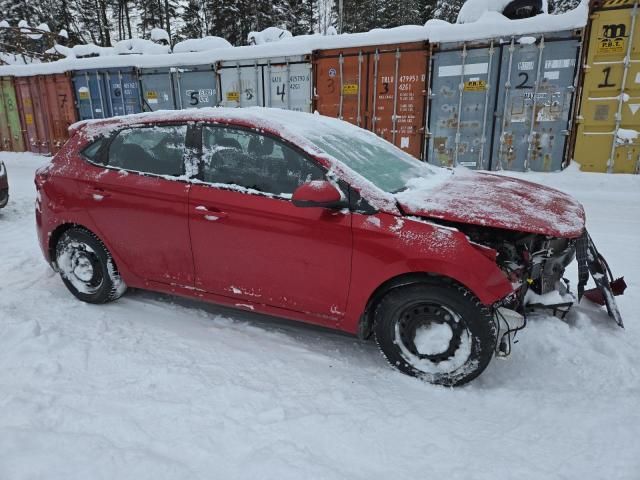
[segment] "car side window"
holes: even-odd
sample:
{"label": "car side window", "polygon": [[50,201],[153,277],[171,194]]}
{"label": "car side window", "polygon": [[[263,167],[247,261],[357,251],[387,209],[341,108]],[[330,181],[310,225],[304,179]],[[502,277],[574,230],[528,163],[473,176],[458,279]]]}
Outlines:
{"label": "car side window", "polygon": [[120,131],[112,141],[109,147],[107,166],[158,175],[180,176],[184,174],[184,168],[185,138],[187,130],[187,125],[163,125],[159,126],[126,128]]}
{"label": "car side window", "polygon": [[267,136],[248,130],[223,127],[204,126],[202,139],[203,149],[203,180],[208,183],[234,185],[274,195],[288,197],[303,183],[313,180],[322,180],[326,177],[324,170],[309,159],[292,148]]}
{"label": "car side window", "polygon": [[92,162],[96,163],[100,163],[101,161],[99,157],[99,154],[104,142],[104,138],[100,138],[87,146],[80,152],[84,157]]}

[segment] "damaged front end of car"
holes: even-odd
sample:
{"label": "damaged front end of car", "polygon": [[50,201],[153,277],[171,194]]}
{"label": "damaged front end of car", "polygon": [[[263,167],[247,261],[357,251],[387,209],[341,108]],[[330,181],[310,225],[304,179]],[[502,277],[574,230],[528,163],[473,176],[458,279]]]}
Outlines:
{"label": "damaged front end of car", "polygon": [[[543,235],[472,226],[460,227],[473,243],[496,250],[496,262],[514,286],[514,292],[494,306],[494,318],[499,331],[499,340],[496,352],[498,356],[508,356],[517,333],[526,326],[528,313],[546,311],[564,320],[571,307],[586,297],[591,301],[606,307],[608,314],[621,328],[625,328],[614,297],[623,294],[626,287],[623,277],[615,279],[604,257],[599,253],[586,229],[579,238],[556,238]],[[574,292],[571,287],[571,282],[565,276],[565,270],[575,259],[578,265],[578,279]],[[585,291],[590,274],[597,287]]]}

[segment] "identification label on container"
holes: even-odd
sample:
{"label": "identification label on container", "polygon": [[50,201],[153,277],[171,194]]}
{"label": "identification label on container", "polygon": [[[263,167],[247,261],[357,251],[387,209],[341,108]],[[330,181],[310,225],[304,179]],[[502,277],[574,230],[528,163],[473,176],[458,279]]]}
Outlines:
{"label": "identification label on container", "polygon": [[86,91],[80,90],[78,96],[80,100],[88,100],[90,97],[89,91]]}
{"label": "identification label on container", "polygon": [[625,38],[616,38],[614,39],[601,39],[598,45],[597,49],[598,53],[610,54],[617,53],[625,53]]}
{"label": "identification label on container", "polygon": [[226,100],[229,101],[240,101],[240,92],[238,91],[230,91],[226,93]]}
{"label": "identification label on container", "polygon": [[357,95],[358,93],[358,85],[356,84],[344,84],[342,90],[343,95]]}
{"label": "identification label on container", "polygon": [[464,83],[464,91],[469,91],[473,92],[482,91],[486,91],[487,87],[487,82],[484,80],[472,80]]}
{"label": "identification label on container", "polygon": [[[488,63],[476,63],[474,64],[468,64],[464,65],[464,75],[480,75],[488,73]],[[438,76],[440,77],[461,76],[463,71],[463,65],[459,64],[460,65],[441,66],[438,70]]]}
{"label": "identification label on container", "polygon": [[27,125],[31,125],[34,123],[33,120],[33,115],[28,113],[26,114],[25,115],[25,121]]}
{"label": "identification label on container", "polygon": [[157,92],[153,91],[149,91],[147,92],[146,93],[146,98],[149,104],[157,104],[158,102],[158,96]]}

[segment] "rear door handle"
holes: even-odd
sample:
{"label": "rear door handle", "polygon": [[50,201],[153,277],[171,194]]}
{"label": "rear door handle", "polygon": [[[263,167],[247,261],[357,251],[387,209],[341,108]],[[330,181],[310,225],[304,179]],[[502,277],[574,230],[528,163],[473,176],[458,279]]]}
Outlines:
{"label": "rear door handle", "polygon": [[224,219],[228,217],[228,214],[214,207],[209,207],[200,205],[195,207],[195,210],[203,215],[204,219],[208,221],[216,221]]}

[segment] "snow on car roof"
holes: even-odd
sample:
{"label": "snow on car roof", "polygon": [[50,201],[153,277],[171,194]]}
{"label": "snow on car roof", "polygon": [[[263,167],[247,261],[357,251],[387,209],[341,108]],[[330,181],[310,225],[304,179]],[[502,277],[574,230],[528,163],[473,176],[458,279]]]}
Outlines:
{"label": "snow on car roof", "polygon": [[418,41],[445,42],[469,41],[557,31],[564,31],[583,27],[587,24],[588,8],[586,0],[582,0],[581,4],[574,10],[558,15],[541,14],[531,18],[518,20],[510,20],[496,12],[486,11],[476,22],[461,24],[452,24],[439,20],[430,20],[424,26],[408,25],[385,29],[375,29],[368,32],[336,35],[301,35],[261,45],[217,48],[208,51],[165,54],[146,54],[116,55],[111,49],[101,50],[105,55],[87,58],[70,57],[54,62],[26,65],[9,65],[0,67],[0,75],[26,76],[59,73],[75,70],[135,67],[147,68],[210,64],[220,61],[241,60],[308,55],[319,49],[344,48],[412,42]]}

